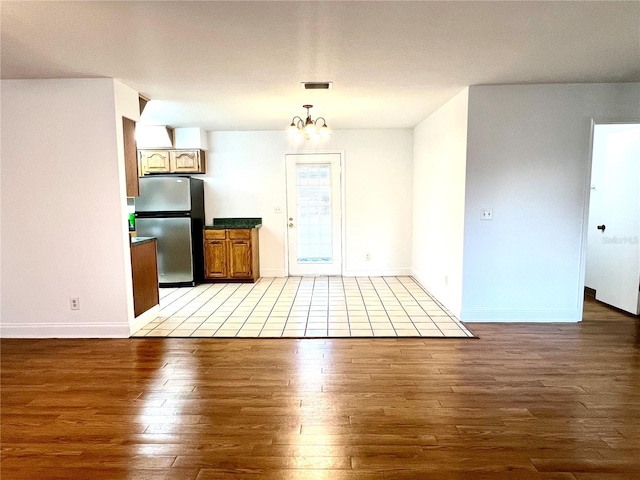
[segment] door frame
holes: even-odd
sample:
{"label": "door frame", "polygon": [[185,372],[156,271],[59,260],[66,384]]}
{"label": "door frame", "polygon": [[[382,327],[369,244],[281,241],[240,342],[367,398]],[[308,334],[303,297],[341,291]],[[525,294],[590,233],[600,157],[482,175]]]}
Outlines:
{"label": "door frame", "polygon": [[580,247],[580,257],[579,288],[577,302],[578,311],[581,315],[580,322],[583,318],[584,304],[584,296],[586,273],[586,264],[588,241],[588,235],[591,188],[591,182],[593,162],[593,153],[595,126],[600,125],[625,124],[640,124],[640,117],[632,118],[622,118],[590,117],[590,125],[588,151],[588,160],[584,178],[583,214],[582,219],[582,231]]}
{"label": "door frame", "polygon": [[[288,205],[287,178],[287,164],[286,157],[289,155],[317,155],[336,154],[340,155],[340,202],[341,214],[340,225],[341,231],[340,236],[341,252],[340,275],[344,274],[346,259],[345,251],[346,243],[346,206],[345,189],[346,179],[345,172],[346,156],[344,150],[304,150],[300,151],[294,151],[285,153],[283,157],[284,167],[284,191],[285,205]],[[290,277],[289,252],[288,215],[288,211],[284,211],[283,222],[282,222],[284,234],[284,251],[285,269],[286,277]]]}

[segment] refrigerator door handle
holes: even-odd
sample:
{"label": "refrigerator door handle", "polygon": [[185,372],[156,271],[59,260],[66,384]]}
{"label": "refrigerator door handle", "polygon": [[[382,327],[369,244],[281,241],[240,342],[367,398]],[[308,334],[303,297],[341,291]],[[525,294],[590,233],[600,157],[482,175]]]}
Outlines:
{"label": "refrigerator door handle", "polygon": [[185,211],[181,211],[177,212],[170,211],[168,212],[136,212],[135,215],[136,218],[172,218],[191,217],[190,212]]}

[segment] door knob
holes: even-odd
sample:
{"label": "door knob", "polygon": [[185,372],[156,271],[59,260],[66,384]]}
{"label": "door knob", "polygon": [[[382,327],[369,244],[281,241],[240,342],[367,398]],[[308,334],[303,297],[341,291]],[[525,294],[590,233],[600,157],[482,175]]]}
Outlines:
{"label": "door knob", "polygon": [[293,221],[293,218],[291,217],[289,217],[289,221]]}
{"label": "door knob", "polygon": [[597,226],[597,229],[602,231],[603,232],[605,231],[606,227],[604,224],[602,225]]}
{"label": "door knob", "polygon": [[289,228],[293,228],[294,224],[292,223],[290,223],[288,224]]}

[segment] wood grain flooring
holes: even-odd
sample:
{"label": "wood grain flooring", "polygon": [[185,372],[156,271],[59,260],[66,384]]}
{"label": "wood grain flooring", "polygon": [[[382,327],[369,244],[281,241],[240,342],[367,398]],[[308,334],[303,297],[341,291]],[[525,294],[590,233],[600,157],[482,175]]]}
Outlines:
{"label": "wood grain flooring", "polygon": [[1,340],[1,440],[0,475],[2,479],[132,479],[346,479],[637,480],[640,476],[640,320],[587,301],[585,321],[579,324],[471,324],[479,339],[417,339],[225,340],[207,339]]}

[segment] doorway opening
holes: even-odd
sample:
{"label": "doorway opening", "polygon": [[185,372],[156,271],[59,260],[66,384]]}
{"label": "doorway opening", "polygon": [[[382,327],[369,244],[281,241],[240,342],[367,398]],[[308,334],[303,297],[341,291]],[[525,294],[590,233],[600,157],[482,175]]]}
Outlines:
{"label": "doorway opening", "polygon": [[593,130],[591,175],[585,275],[585,290],[598,301],[635,315],[640,314],[640,123],[621,124],[595,124]]}
{"label": "doorway opening", "polygon": [[288,272],[289,276],[334,275],[342,275],[342,192],[341,153],[329,154],[286,154],[287,226]]}

